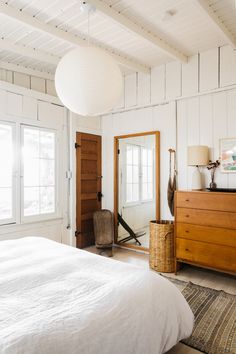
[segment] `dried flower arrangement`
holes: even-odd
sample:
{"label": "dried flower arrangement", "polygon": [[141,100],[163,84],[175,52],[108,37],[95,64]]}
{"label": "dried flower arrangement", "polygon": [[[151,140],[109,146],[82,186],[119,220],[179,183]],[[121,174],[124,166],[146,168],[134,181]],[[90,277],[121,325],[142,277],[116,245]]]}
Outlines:
{"label": "dried flower arrangement", "polygon": [[209,163],[207,167],[207,168],[210,172],[211,176],[211,179],[210,188],[215,189],[217,186],[215,182],[214,181],[215,176],[215,172],[217,168],[218,167],[220,166],[220,162],[221,161],[217,160],[214,162],[210,160],[209,159]]}

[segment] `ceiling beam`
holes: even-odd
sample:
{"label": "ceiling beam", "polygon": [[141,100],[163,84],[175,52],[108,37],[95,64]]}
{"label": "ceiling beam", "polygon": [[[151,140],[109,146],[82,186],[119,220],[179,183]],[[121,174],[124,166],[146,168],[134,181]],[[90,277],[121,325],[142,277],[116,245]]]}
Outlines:
{"label": "ceiling beam", "polygon": [[8,40],[1,38],[0,39],[0,49],[8,51],[27,57],[43,62],[52,64],[57,65],[60,59],[60,58],[55,56],[33,48],[19,44],[14,43]]}
{"label": "ceiling beam", "polygon": [[[46,23],[42,22],[35,18],[25,13],[2,2],[0,2],[0,13],[10,18],[15,20],[24,25],[32,29],[51,36],[66,42],[72,45],[79,46],[84,46],[87,44],[85,40],[68,32],[66,32],[60,29]],[[148,72],[150,71],[150,68],[142,63],[134,59],[127,57],[120,53],[114,52],[109,48],[104,47],[100,44],[97,45],[111,54],[118,63],[135,71]]]}
{"label": "ceiling beam", "polygon": [[159,36],[156,34],[152,33],[140,25],[134,22],[123,15],[119,12],[115,11],[112,7],[100,0],[88,0],[88,4],[89,3],[95,6],[97,10],[101,12],[110,18],[130,31],[154,45],[160,50],[167,55],[178,61],[183,62],[187,62],[187,55],[183,53],[169,44]]}
{"label": "ceiling beam", "polygon": [[20,65],[7,62],[3,61],[0,61],[0,69],[8,70],[25,74],[32,76],[33,76],[50,80],[54,80],[54,75],[50,73],[43,71],[33,69]]}
{"label": "ceiling beam", "polygon": [[211,20],[221,34],[225,39],[228,44],[229,44],[234,48],[236,48],[236,39],[231,33],[221,20],[219,18],[214,11],[209,5],[206,0],[196,0],[197,4],[201,7]]}

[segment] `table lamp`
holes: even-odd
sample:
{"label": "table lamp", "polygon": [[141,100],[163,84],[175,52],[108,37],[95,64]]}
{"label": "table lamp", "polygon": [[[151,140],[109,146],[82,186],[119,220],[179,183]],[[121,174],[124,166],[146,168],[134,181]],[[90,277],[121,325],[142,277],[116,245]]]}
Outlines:
{"label": "table lamp", "polygon": [[188,146],[188,166],[196,166],[196,168],[193,173],[192,178],[192,190],[202,190],[202,182],[201,173],[199,169],[199,166],[204,166],[208,165],[209,161],[209,151],[208,146],[199,145],[195,145],[193,146]]}

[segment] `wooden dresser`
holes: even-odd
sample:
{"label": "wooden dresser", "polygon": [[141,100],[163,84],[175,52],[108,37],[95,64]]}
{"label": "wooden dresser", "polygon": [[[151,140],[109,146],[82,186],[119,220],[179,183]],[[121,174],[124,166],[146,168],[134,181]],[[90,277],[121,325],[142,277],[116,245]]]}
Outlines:
{"label": "wooden dresser", "polygon": [[175,197],[175,244],[176,272],[180,263],[188,263],[217,270],[236,274],[236,193],[228,193],[201,191],[177,191]]}

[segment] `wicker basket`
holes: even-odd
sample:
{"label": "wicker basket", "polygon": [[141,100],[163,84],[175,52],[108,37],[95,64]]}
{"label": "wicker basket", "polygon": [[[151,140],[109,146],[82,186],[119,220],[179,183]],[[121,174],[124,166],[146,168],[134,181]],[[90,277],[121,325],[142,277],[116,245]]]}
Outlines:
{"label": "wicker basket", "polygon": [[173,221],[163,220],[158,221],[150,221],[150,237],[149,260],[150,269],[151,268],[159,272],[174,272],[174,226]]}

